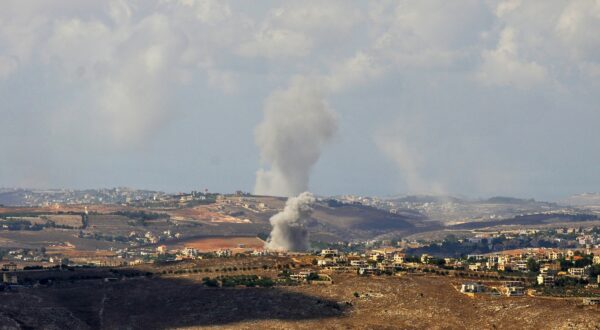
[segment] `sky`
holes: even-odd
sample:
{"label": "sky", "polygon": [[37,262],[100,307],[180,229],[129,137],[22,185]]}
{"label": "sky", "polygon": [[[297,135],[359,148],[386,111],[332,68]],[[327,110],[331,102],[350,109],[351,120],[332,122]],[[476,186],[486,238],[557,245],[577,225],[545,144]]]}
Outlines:
{"label": "sky", "polygon": [[202,0],[28,1],[4,0],[0,10],[0,187],[83,188],[124,186],[173,192],[206,189],[222,192],[239,190],[288,195],[307,189],[319,195],[359,194],[363,195],[444,194],[480,197],[503,195],[551,200],[600,188],[600,1],[508,0],[504,1],[438,0],[402,1],[248,1]]}

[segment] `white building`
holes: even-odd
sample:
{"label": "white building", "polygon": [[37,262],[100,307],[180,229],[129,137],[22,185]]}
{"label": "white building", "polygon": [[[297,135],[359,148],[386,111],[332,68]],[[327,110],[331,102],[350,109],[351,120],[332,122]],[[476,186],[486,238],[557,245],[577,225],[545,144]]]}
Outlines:
{"label": "white building", "polygon": [[551,286],[553,286],[555,283],[555,276],[550,274],[539,274],[537,277],[537,281],[538,285]]}
{"label": "white building", "polygon": [[229,249],[220,249],[215,252],[215,253],[217,256],[218,257],[231,257],[232,255],[232,251]]}
{"label": "white building", "polygon": [[484,287],[482,284],[473,282],[469,282],[471,283],[465,283],[461,285],[460,293],[480,293],[484,291]]}
{"label": "white building", "polygon": [[367,262],[366,261],[361,259],[362,260],[352,260],[350,261],[350,265],[354,267],[365,267],[367,266]]}
{"label": "white building", "polygon": [[336,249],[323,249],[320,254],[323,257],[327,258],[331,258],[339,256],[339,251]]}
{"label": "white building", "polygon": [[400,264],[404,263],[405,259],[405,254],[398,253],[394,255],[393,259],[394,263],[399,264]]}
{"label": "white building", "polygon": [[199,253],[199,252],[197,249],[189,247],[185,247],[181,252],[183,256],[190,258],[194,258],[198,257]]}
{"label": "white building", "polygon": [[568,269],[568,273],[572,276],[579,277],[584,277],[586,274],[586,268],[577,268],[573,267]]}

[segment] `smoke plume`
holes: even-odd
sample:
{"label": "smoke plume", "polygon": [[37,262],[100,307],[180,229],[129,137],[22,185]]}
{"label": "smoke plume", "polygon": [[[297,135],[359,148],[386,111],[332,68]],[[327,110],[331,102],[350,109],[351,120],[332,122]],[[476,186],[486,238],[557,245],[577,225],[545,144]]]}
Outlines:
{"label": "smoke plume", "polygon": [[260,169],[257,173],[255,188],[255,193],[262,195],[285,196],[295,196],[308,189],[310,171],[319,158],[324,145],[331,139],[337,128],[336,117],[328,105],[316,79],[296,78],[292,82],[289,88],[285,90],[276,91],[270,95],[265,104],[263,121],[256,129],[256,142],[260,149],[262,162],[269,165],[270,169]]}
{"label": "smoke plume", "polygon": [[287,201],[284,210],[270,218],[270,222],[272,226],[272,230],[270,236],[265,245],[266,249],[288,251],[303,251],[308,250],[310,246],[308,238],[308,231],[303,227],[303,222],[309,215],[312,209],[311,205],[316,201],[312,194],[308,192],[304,192],[296,197],[290,197]]}
{"label": "smoke plume", "polygon": [[409,143],[405,134],[402,133],[409,129],[405,126],[396,125],[397,130],[393,131],[379,132],[375,137],[374,141],[378,148],[389,158],[393,161],[404,178],[405,183],[408,193],[424,194],[445,195],[445,191],[444,186],[440,183],[430,179],[426,179],[421,172],[424,167],[425,160],[419,151],[419,147],[415,141]]}

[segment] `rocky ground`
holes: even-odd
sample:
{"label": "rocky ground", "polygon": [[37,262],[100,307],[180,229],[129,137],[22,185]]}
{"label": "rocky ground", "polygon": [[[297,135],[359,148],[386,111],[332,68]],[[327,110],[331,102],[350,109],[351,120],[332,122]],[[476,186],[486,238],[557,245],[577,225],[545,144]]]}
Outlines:
{"label": "rocky ground", "polygon": [[347,329],[351,328],[380,329],[600,329],[600,308],[582,306],[581,300],[571,300],[527,297],[512,298],[484,296],[471,298],[458,292],[453,285],[459,283],[456,279],[438,276],[408,275],[401,277],[359,277],[349,274],[334,276],[335,284],[327,286],[303,286],[271,288],[207,288],[199,285],[199,278],[193,277],[141,279],[108,283],[97,281],[82,281],[78,283],[66,283],[47,288],[23,289],[19,292],[4,292],[0,294],[0,323],[4,329],[44,328],[49,329],[118,329],[206,328],[241,329]]}

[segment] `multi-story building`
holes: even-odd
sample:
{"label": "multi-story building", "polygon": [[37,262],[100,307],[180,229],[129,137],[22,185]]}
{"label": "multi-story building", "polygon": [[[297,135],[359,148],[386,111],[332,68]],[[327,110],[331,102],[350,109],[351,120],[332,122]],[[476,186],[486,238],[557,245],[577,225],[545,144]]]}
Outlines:
{"label": "multi-story building", "polygon": [[399,264],[400,264],[404,263],[405,259],[405,254],[400,253],[396,253],[393,258],[394,263]]}
{"label": "multi-story building", "polygon": [[548,286],[552,286],[555,284],[556,276],[556,272],[548,272],[544,273],[540,273],[537,277],[537,284],[539,285]]}
{"label": "multi-story building", "polygon": [[479,293],[483,292],[485,288],[482,284],[473,282],[471,283],[465,283],[461,285],[460,293]]}
{"label": "multi-story building", "polygon": [[338,250],[334,249],[323,249],[320,254],[322,257],[327,258],[331,258],[339,256],[339,254]]}
{"label": "multi-story building", "polygon": [[568,273],[572,276],[579,277],[583,277],[587,275],[587,270],[586,268],[578,267],[568,268]]}

